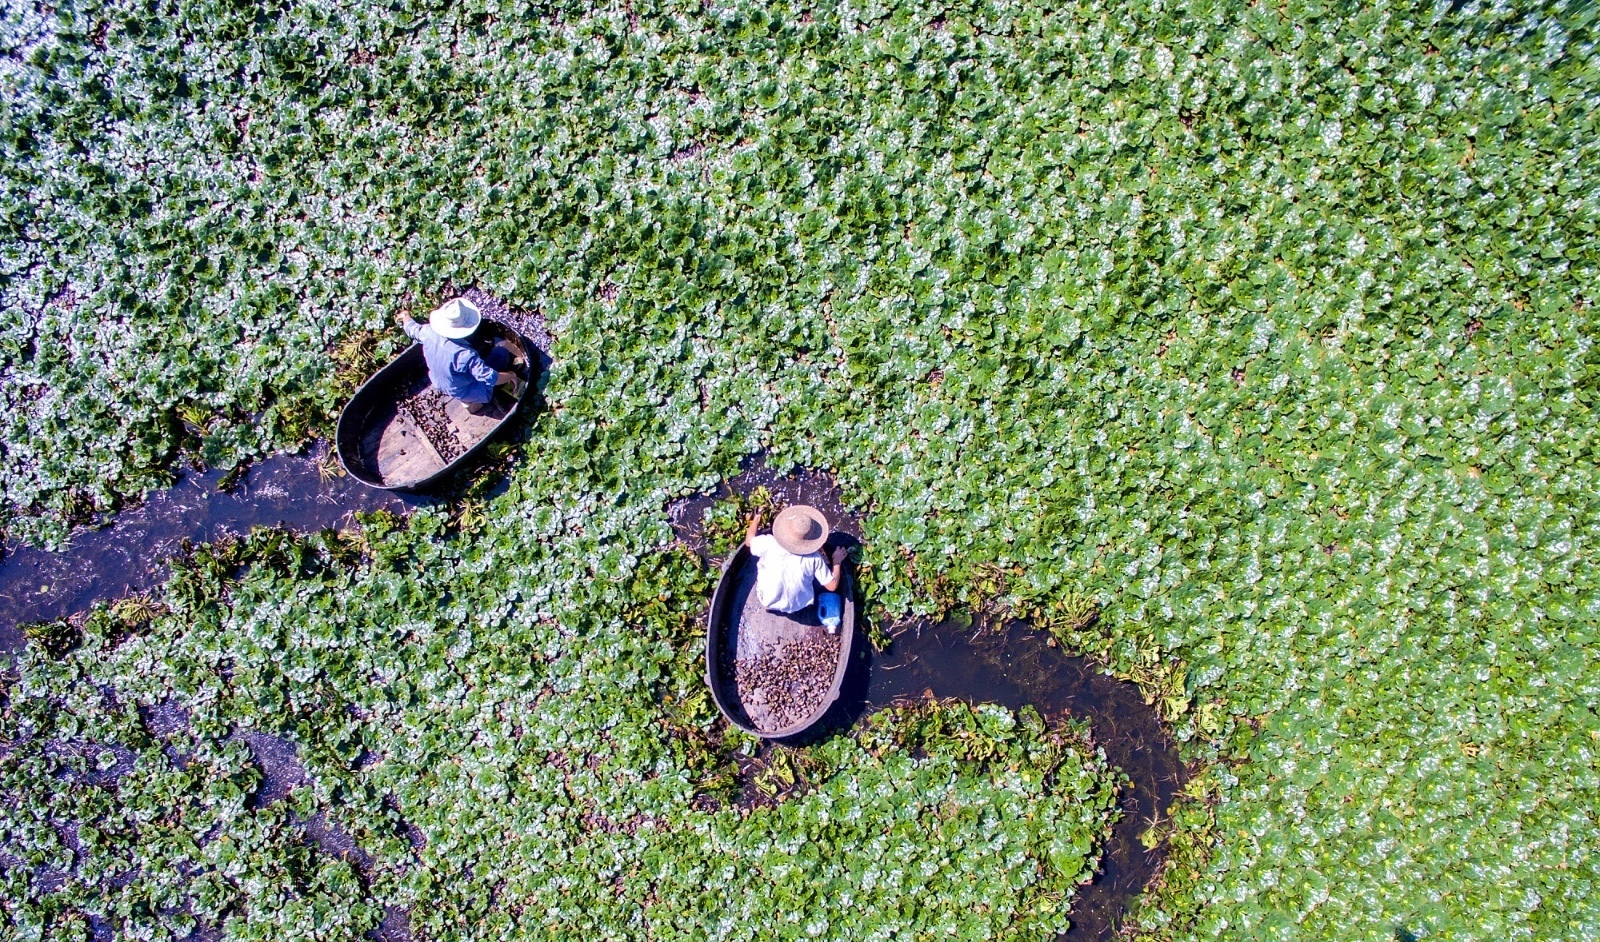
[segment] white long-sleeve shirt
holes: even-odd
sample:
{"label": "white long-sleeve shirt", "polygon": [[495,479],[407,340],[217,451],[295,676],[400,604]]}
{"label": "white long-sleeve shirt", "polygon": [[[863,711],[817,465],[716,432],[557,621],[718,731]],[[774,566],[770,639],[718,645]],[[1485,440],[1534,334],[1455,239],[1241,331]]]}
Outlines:
{"label": "white long-sleeve shirt", "polygon": [[750,550],[757,559],[757,578],[756,593],[760,602],[769,610],[784,613],[792,613],[803,609],[815,602],[815,582],[827,582],[833,578],[832,570],[819,552],[798,556],[787,551],[768,533],[751,539]]}

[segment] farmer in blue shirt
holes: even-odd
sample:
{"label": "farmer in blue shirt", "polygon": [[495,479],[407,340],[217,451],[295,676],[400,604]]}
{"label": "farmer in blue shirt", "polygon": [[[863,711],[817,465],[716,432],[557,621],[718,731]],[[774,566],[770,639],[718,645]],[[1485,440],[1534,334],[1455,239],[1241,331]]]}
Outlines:
{"label": "farmer in blue shirt", "polygon": [[397,320],[408,335],[422,345],[431,383],[435,389],[467,404],[469,411],[478,414],[488,410],[497,387],[505,385],[514,395],[519,378],[514,371],[517,366],[510,351],[495,345],[485,355],[469,342],[482,321],[479,311],[466,298],[456,298],[431,313],[428,325],[419,324],[403,311]]}

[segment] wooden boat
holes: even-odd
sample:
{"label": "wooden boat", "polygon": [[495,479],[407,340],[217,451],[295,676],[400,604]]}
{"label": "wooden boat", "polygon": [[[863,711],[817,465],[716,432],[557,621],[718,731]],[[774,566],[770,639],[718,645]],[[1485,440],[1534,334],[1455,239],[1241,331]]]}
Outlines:
{"label": "wooden boat", "polygon": [[502,345],[529,364],[522,378],[526,380],[517,396],[498,388],[488,410],[479,415],[469,411],[464,403],[431,389],[421,344],[414,344],[362,384],[341,413],[336,430],[336,449],[342,466],[356,479],[377,489],[414,490],[432,485],[474,458],[486,445],[495,432],[514,419],[534,384],[537,359],[530,355],[530,344],[511,327],[486,319],[474,341]]}
{"label": "wooden boat", "polygon": [[[791,616],[768,611],[755,595],[756,560],[747,546],[741,546],[726,562],[709,611],[706,656],[707,681],[718,709],[734,725],[760,737],[774,739],[796,735],[819,721],[840,695],[851,656],[856,620],[856,604],[848,568],[838,588],[843,599],[843,613],[837,635],[829,635],[818,619],[815,604]],[[837,653],[830,663],[820,664],[820,671],[784,685],[741,683],[740,663],[783,662],[785,649],[797,643],[819,650],[825,643],[822,639],[837,639]],[[790,709],[773,709],[772,690],[785,697],[804,687],[804,698],[798,705],[791,699],[784,704]]]}

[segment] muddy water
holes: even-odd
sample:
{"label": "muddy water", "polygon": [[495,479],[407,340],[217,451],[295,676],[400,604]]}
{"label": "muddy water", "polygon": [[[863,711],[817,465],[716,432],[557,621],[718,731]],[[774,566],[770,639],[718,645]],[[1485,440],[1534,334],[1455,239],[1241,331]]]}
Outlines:
{"label": "muddy water", "polygon": [[[1164,845],[1147,851],[1139,839],[1153,820],[1162,820],[1186,777],[1174,743],[1134,684],[1114,679],[1089,659],[1071,656],[1051,645],[1047,635],[1022,622],[980,627],[963,621],[937,624],[915,622],[888,626],[893,639],[888,651],[876,652],[858,634],[857,653],[840,700],[818,727],[788,744],[801,745],[850,730],[865,713],[900,700],[929,696],[999,704],[1014,709],[1030,704],[1051,720],[1069,716],[1089,720],[1094,741],[1129,779],[1120,796],[1122,815],[1103,850],[1100,871],[1092,883],[1081,888],[1072,909],[1072,927],[1061,942],[1110,940],[1116,936],[1122,916],[1156,873],[1165,854]],[[861,538],[860,523],[830,475],[814,472],[781,473],[757,458],[713,494],[674,502],[667,511],[680,540],[704,556],[708,551],[698,526],[705,511],[718,499],[766,486],[780,505],[806,503],[819,508],[848,543]]]}
{"label": "muddy water", "polygon": [[1148,852],[1139,840],[1142,833],[1171,806],[1186,774],[1175,747],[1134,684],[1114,679],[1088,659],[1070,656],[1049,645],[1047,635],[1022,622],[979,630],[968,624],[912,625],[898,631],[888,652],[865,652],[842,709],[869,710],[902,699],[931,696],[1001,704],[1015,710],[1029,704],[1051,719],[1069,716],[1089,719],[1094,740],[1131,781],[1120,794],[1122,814],[1103,851],[1100,872],[1093,883],[1081,888],[1071,914],[1073,926],[1062,940],[1105,940],[1114,937],[1122,914],[1155,874],[1164,854],[1164,846]]}
{"label": "muddy water", "polygon": [[[1123,814],[1103,852],[1100,875],[1080,891],[1067,940],[1113,939],[1121,915],[1156,872],[1165,849],[1147,852],[1138,840],[1150,821],[1170,805],[1185,775],[1174,746],[1134,686],[1107,676],[1094,663],[1051,648],[1044,635],[1021,623],[977,630],[969,624],[912,624],[892,627],[893,643],[887,652],[860,651],[838,706],[809,738],[837,734],[850,728],[865,713],[900,699],[932,696],[998,703],[1014,709],[1029,703],[1051,718],[1069,715],[1089,719],[1096,742],[1131,781],[1121,795]],[[0,652],[20,650],[19,623],[65,617],[87,609],[94,601],[152,588],[164,580],[164,562],[184,539],[207,541],[257,525],[286,525],[302,531],[345,524],[351,510],[403,509],[428,498],[404,497],[369,489],[347,477],[325,479],[319,471],[321,454],[276,457],[258,464],[227,492],[218,492],[219,473],[192,474],[119,519],[114,527],[77,534],[70,551],[59,555],[21,548],[0,560]],[[679,501],[667,510],[682,540],[704,553],[698,526],[701,515],[719,496],[766,486],[780,504],[809,503],[824,511],[841,535],[859,539],[859,520],[844,503],[838,486],[825,473],[783,474],[756,460],[717,494]],[[291,743],[255,732],[242,734],[265,775],[255,803],[278,801],[304,776]],[[321,818],[301,823],[309,841],[365,871],[371,863],[338,828]],[[373,938],[393,942],[410,938],[407,911],[391,908]],[[180,710],[169,717],[151,717],[152,728],[183,721]],[[95,938],[110,938],[105,926],[96,926]]]}
{"label": "muddy water", "polygon": [[113,526],[77,532],[66,551],[54,553],[27,547],[10,547],[0,561],[0,653],[15,653],[23,646],[20,624],[60,619],[85,611],[96,601],[152,589],[166,581],[166,561],[185,539],[203,543],[258,526],[284,525],[303,532],[347,525],[353,512],[385,509],[400,512],[429,499],[373,490],[346,476],[326,476],[323,445],[304,454],[276,456],[254,464],[228,491],[218,490],[225,474],[217,471],[186,473],[173,487],[154,493],[140,506],[118,516]]}

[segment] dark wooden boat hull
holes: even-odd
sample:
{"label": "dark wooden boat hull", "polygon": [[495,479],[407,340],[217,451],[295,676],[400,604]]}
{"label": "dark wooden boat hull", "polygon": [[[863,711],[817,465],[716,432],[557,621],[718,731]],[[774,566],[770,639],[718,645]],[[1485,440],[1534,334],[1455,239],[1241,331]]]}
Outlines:
{"label": "dark wooden boat hull", "polygon": [[527,341],[509,326],[485,319],[483,328],[529,363],[526,385],[518,398],[498,391],[494,412],[483,416],[471,415],[463,404],[430,392],[422,346],[415,343],[363,383],[340,414],[335,440],[338,457],[348,474],[371,487],[388,490],[414,491],[429,488],[476,458],[496,434],[517,416],[536,381],[537,362]]}
{"label": "dark wooden boat hull", "polygon": [[707,681],[718,710],[734,725],[761,738],[778,739],[797,735],[820,721],[841,694],[852,651],[856,619],[856,603],[848,568],[839,588],[843,601],[837,661],[826,693],[804,717],[777,729],[763,729],[752,718],[733,674],[726,668],[723,653],[728,646],[749,643],[759,645],[808,631],[825,631],[817,622],[815,605],[793,616],[767,612],[754,596],[755,560],[747,546],[742,546],[726,561],[709,610],[706,656]]}

